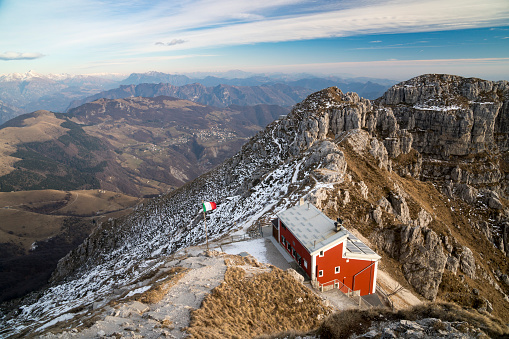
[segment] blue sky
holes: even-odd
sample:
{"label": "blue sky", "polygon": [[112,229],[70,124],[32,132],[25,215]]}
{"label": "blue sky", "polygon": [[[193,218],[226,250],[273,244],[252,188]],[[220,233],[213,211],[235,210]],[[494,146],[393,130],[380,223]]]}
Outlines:
{"label": "blue sky", "polygon": [[340,1],[280,0],[190,0],[179,1],[141,0],[0,0],[0,74],[20,72],[88,74],[99,73],[125,73],[153,71],[172,73],[228,71],[234,69],[260,73],[281,72],[380,77],[401,80],[424,73],[448,73],[494,80],[509,79],[509,2],[505,0],[404,0],[384,1],[352,0]]}

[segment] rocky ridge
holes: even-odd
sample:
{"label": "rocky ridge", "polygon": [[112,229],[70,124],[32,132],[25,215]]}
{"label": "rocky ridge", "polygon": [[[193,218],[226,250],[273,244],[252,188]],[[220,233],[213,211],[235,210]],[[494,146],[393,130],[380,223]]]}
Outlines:
{"label": "rocky ridge", "polygon": [[[396,275],[401,274],[401,283],[414,289],[427,299],[446,298],[502,316],[507,315],[509,287],[503,278],[508,272],[505,250],[507,237],[499,226],[506,221],[504,158],[507,127],[504,123],[489,129],[507,118],[508,82],[494,83],[445,75],[424,75],[395,86],[379,100],[371,102],[353,93],[344,94],[338,88],[329,88],[313,94],[296,106],[286,118],[275,121],[245,144],[239,153],[212,171],[166,196],[159,197],[137,207],[132,215],[103,224],[78,248],[61,261],[53,277],[54,286],[38,296],[36,301],[21,308],[17,316],[5,322],[13,334],[32,331],[64,314],[72,314],[73,309],[89,305],[119,286],[130,284],[146,272],[163,264],[165,256],[185,247],[205,241],[199,209],[201,199],[216,201],[220,204],[207,221],[209,237],[216,238],[238,228],[246,229],[259,220],[268,218],[294,204],[302,197],[314,203],[333,218],[341,215],[347,227],[356,228],[373,242],[382,255],[392,257],[398,264],[384,262]],[[444,124],[429,124],[431,117],[463,126],[458,142]],[[473,195],[470,204],[463,201],[457,193],[462,184],[469,192],[477,190],[483,195]],[[501,174],[498,180],[486,181],[485,171],[474,171],[475,167],[489,168]],[[453,171],[457,166],[471,178],[469,182],[452,181]],[[420,117],[411,129],[404,123],[409,111]],[[435,167],[449,170],[449,178],[441,172],[433,172]],[[486,96],[493,99],[493,104],[481,105]],[[464,148],[472,147],[472,153],[460,154]],[[494,245],[485,234],[492,234]],[[456,88],[470,89],[455,93]],[[474,286],[477,293],[469,293]]]}
{"label": "rocky ridge", "polygon": [[212,87],[207,87],[199,83],[188,84],[180,86],[176,86],[169,83],[143,83],[136,85],[123,85],[118,88],[98,93],[82,99],[72,101],[67,110],[69,110],[82,105],[102,98],[113,99],[119,99],[133,97],[145,97],[168,96],[174,97],[216,107],[227,107],[231,105],[250,106],[261,104],[285,106],[291,106],[305,97],[313,91],[305,88],[296,88],[281,84],[277,84],[258,86],[237,86],[220,84]]}

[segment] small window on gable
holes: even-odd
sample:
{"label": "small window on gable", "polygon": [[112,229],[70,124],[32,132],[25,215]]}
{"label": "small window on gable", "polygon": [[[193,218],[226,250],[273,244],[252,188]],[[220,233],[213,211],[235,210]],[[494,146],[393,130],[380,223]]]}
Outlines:
{"label": "small window on gable", "polygon": [[323,270],[319,270],[319,275],[318,273],[319,277],[321,277],[323,276]]}
{"label": "small window on gable", "polygon": [[322,257],[324,256],[324,251],[323,250],[319,252],[319,256]]}
{"label": "small window on gable", "polygon": [[304,266],[307,270],[308,266],[307,261],[305,259],[303,260],[304,264]]}
{"label": "small window on gable", "polygon": [[340,266],[336,266],[338,267],[335,267],[335,271],[336,275],[338,273],[340,273]]}
{"label": "small window on gable", "polygon": [[349,261],[349,259],[346,259],[347,264]]}

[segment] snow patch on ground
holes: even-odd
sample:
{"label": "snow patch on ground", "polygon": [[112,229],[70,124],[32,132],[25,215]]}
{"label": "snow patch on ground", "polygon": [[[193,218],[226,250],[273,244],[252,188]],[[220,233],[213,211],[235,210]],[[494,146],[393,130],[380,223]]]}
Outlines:
{"label": "snow patch on ground", "polygon": [[135,294],[139,294],[144,293],[144,292],[149,290],[151,287],[149,284],[148,286],[144,286],[137,289],[129,292],[126,296],[127,297],[134,296]]}
{"label": "snow patch on ground", "polygon": [[419,110],[439,111],[448,111],[461,109],[461,107],[459,106],[454,105],[448,106],[430,106],[418,105],[414,105],[413,108]]}
{"label": "snow patch on ground", "polygon": [[245,241],[223,245],[222,249],[224,253],[236,255],[242,252],[246,252],[250,254],[254,257],[260,262],[265,263],[270,263],[266,255],[266,247],[264,238],[261,238],[252,240],[248,241]]}
{"label": "snow patch on ground", "polygon": [[43,330],[60,322],[72,319],[76,314],[70,314],[66,313],[46,323],[37,329],[38,333],[39,332]]}

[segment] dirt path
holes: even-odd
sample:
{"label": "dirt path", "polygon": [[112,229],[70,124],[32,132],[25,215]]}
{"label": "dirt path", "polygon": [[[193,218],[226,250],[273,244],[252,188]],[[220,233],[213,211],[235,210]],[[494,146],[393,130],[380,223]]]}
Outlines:
{"label": "dirt path", "polygon": [[147,313],[148,318],[161,319],[161,316],[172,321],[174,329],[169,332],[176,338],[181,338],[185,336],[181,329],[188,326],[190,321],[190,311],[193,309],[198,309],[206,295],[223,281],[226,270],[224,259],[221,255],[220,257],[192,257],[184,261],[178,265],[191,269],[170,291],[162,301],[158,304],[156,308],[151,307],[151,311]]}
{"label": "dirt path", "polygon": [[[46,334],[41,338],[89,338],[111,336],[130,338],[182,338],[186,336],[184,329],[190,324],[190,312],[200,307],[203,300],[209,293],[223,281],[226,269],[223,255],[209,257],[202,254],[195,254],[181,260],[175,260],[166,264],[161,270],[169,271],[174,267],[182,267],[190,269],[167,293],[160,302],[152,304],[147,304],[136,301],[120,302],[116,307],[105,306],[98,310],[98,321],[88,328],[82,329],[70,329],[58,334]],[[151,286],[142,284],[132,291],[132,295],[141,294]]]}

